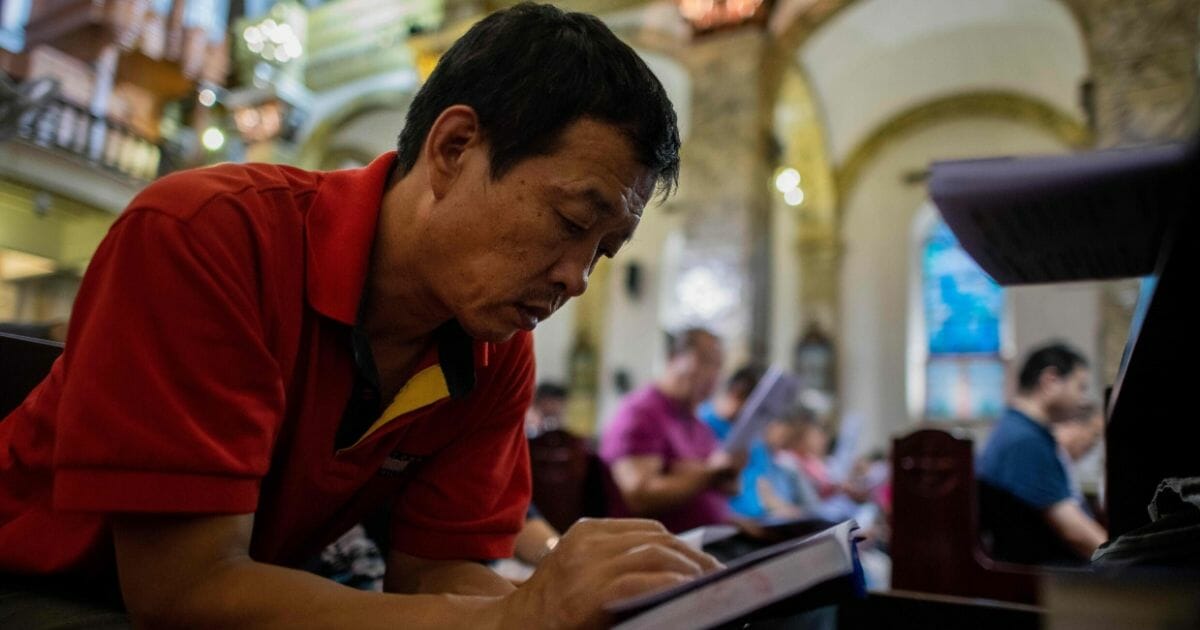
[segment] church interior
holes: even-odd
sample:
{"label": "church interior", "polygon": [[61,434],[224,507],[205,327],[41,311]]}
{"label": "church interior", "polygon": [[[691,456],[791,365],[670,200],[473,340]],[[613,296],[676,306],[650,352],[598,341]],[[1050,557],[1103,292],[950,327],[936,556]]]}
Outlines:
{"label": "church interior", "polygon": [[[1148,453],[1112,450],[1135,428],[1117,429],[1119,383],[1140,364],[1129,359],[1163,267],[1000,282],[962,226],[938,202],[939,167],[987,158],[1081,158],[1101,152],[1185,146],[1200,124],[1200,0],[556,0],[554,6],[595,15],[639,56],[660,81],[676,111],[681,142],[679,182],[673,196],[649,202],[633,237],[613,259],[598,263],[584,292],[533,330],[538,390],[528,418],[534,504],[557,533],[581,516],[618,516],[605,493],[641,505],[628,491],[639,473],[603,442],[625,420],[625,400],[667,379],[698,334],[720,344],[718,376],[701,408],[717,414],[741,367],[757,368],[739,403],[770,375],[784,373],[792,388],[779,432],[820,433],[812,469],[804,454],[793,468],[820,494],[820,511],[759,498],[754,516],[853,515],[870,532],[862,558],[875,608],[790,619],[782,627],[1171,627],[1200,625],[1197,582],[1151,575],[1072,573],[1122,553],[1108,545],[1055,578],[1042,562],[989,558],[980,531],[988,495],[973,486],[992,456],[983,450],[1006,416],[1028,393],[1023,364],[1050,343],[1081,359],[1080,412],[1052,432],[1064,476],[1106,542],[1144,523],[1152,495],[1128,499],[1142,511],[1129,526],[1110,522],[1105,503]],[[485,15],[517,4],[508,0],[0,0],[0,332],[65,343],[75,298],[98,245],[138,191],[163,175],[223,163],[275,163],[322,171],[363,167],[394,148],[412,101],[450,46]],[[1153,410],[1175,416],[1145,430],[1194,445],[1183,392]],[[1182,455],[1168,475],[1178,496],[1200,514],[1200,471]],[[1193,516],[1170,575],[1196,577],[1200,520]],[[1158,357],[1181,375],[1159,387],[1185,384],[1195,332]],[[1044,241],[1082,242],[1073,224],[1052,222]],[[497,566],[526,578],[536,563],[511,560]],[[808,449],[808,438],[792,436],[775,450]],[[579,471],[583,460],[602,469],[603,485]],[[1186,330],[1183,312],[1156,314]],[[1088,203],[1100,208],[1111,199],[1096,192]]]}

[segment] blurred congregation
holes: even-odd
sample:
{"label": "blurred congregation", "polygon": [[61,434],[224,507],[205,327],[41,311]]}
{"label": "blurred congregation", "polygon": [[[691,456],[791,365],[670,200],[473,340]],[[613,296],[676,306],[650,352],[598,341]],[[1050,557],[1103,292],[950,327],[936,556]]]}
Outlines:
{"label": "blurred congregation", "polygon": [[[407,527],[448,550],[470,533],[491,536],[479,561],[521,591],[581,519],[650,519],[674,534],[703,536],[705,551],[723,562],[854,519],[866,587],[881,607],[863,615],[873,627],[1100,627],[1083,601],[1100,592],[1158,588],[1159,573],[1126,588],[1120,575],[1089,592],[1071,576],[1115,566],[1168,567],[1192,578],[1200,564],[1200,472],[1181,464],[1160,475],[1113,457],[1125,434],[1112,431],[1116,401],[1159,399],[1161,390],[1141,389],[1131,354],[1167,259],[1135,273],[1063,273],[1015,283],[999,278],[976,255],[994,243],[969,240],[930,191],[937,163],[1000,157],[1056,157],[1188,142],[1200,123],[1200,0],[561,0],[554,7],[595,15],[657,78],[678,122],[677,184],[661,179],[618,252],[597,251],[573,300],[549,307],[518,305],[518,320],[530,319],[531,364],[511,368],[521,391],[500,402],[462,403],[447,348],[487,366],[512,358],[460,317],[464,342],[439,328],[425,338],[446,375],[432,386],[420,380],[429,362],[371,363],[367,293],[343,304],[347,374],[338,403],[337,454],[352,451],[383,425],[382,411],[427,388],[483,416],[520,400],[524,440],[463,454],[444,444],[419,455],[379,451],[383,474],[462,474],[473,496],[430,482],[412,508],[330,509],[337,533],[293,567],[365,592],[391,590],[389,550]],[[75,317],[110,284],[84,280],[145,189],[191,170],[261,163],[296,167],[280,180],[299,187],[303,172],[374,173],[419,111],[415,100],[457,40],[482,20],[519,4],[508,0],[0,0],[0,336],[35,345],[0,344],[0,420],[0,440],[0,478],[64,458],[53,430],[10,428],[21,413],[34,414],[46,389],[71,380],[49,366],[71,360],[75,335],[101,334]],[[122,293],[123,309],[195,288],[205,309],[208,274],[190,284],[166,277],[176,265],[154,263],[162,249],[223,253],[205,240],[140,240],[145,265],[120,269],[153,294]],[[34,490],[50,483],[30,476],[0,493],[0,594],[40,567],[3,550],[22,546],[4,527],[25,518]],[[190,318],[164,322],[131,317],[139,329],[89,348],[87,356],[165,334],[211,340],[216,332]],[[254,269],[286,268],[327,256],[338,268],[379,270],[332,245],[304,242],[293,264],[255,255]],[[278,287],[329,302],[328,275],[311,274]],[[850,613],[785,618],[780,627],[855,627]],[[1190,339],[1169,360],[1164,340],[1159,370],[1191,371]],[[223,354],[185,373],[254,371]],[[272,385],[273,396],[329,385],[310,375]],[[287,431],[237,434],[230,443],[302,439]],[[567,143],[546,141],[514,161],[550,159]],[[333,207],[360,199],[347,187],[312,195]],[[1162,486],[1139,494],[1121,473],[1136,469]],[[1192,593],[1189,621],[1127,627],[1198,627],[1200,606]],[[272,450],[260,462],[274,473],[292,460]],[[464,516],[444,517],[430,506],[447,497]],[[1072,223],[1039,231],[1082,242]],[[143,374],[131,362],[128,378],[157,383],[168,372]],[[284,335],[265,325],[245,324],[272,343]],[[471,376],[465,386],[503,388],[488,376]],[[494,506],[495,520],[469,512],[471,503]],[[462,228],[450,242],[474,243],[478,230]],[[471,465],[437,467],[443,451]],[[10,445],[23,441],[45,449],[34,457]],[[274,297],[269,280],[246,284]],[[1104,612],[1115,620],[1141,604]],[[1099,209],[1078,221],[1103,223]],[[413,379],[390,389],[395,373]]]}

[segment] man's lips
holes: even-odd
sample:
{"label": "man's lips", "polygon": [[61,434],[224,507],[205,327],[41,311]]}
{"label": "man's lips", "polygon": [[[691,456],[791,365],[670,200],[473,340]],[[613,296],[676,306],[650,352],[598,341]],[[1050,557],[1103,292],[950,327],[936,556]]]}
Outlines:
{"label": "man's lips", "polygon": [[519,303],[516,306],[522,320],[522,327],[528,330],[533,330],[539,322],[543,321],[549,317],[553,312],[553,310],[543,306]]}

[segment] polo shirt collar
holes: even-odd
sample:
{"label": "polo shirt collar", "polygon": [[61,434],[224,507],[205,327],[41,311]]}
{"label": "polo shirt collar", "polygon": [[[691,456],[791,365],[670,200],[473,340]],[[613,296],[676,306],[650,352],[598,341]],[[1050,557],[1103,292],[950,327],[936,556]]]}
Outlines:
{"label": "polo shirt collar", "polygon": [[307,237],[306,288],[309,305],[323,315],[348,325],[354,325],[366,278],[380,209],[386,183],[395,163],[395,152],[389,152],[378,157],[366,167],[328,172],[324,175],[305,220]]}

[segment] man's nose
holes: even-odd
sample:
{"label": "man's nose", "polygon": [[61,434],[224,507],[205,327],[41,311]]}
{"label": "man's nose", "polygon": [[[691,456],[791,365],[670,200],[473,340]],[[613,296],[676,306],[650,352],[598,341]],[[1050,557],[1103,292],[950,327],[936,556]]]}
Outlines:
{"label": "man's nose", "polygon": [[552,272],[552,280],[561,293],[568,298],[578,297],[586,291],[592,267],[591,258],[585,261],[581,255],[566,255],[556,264]]}

